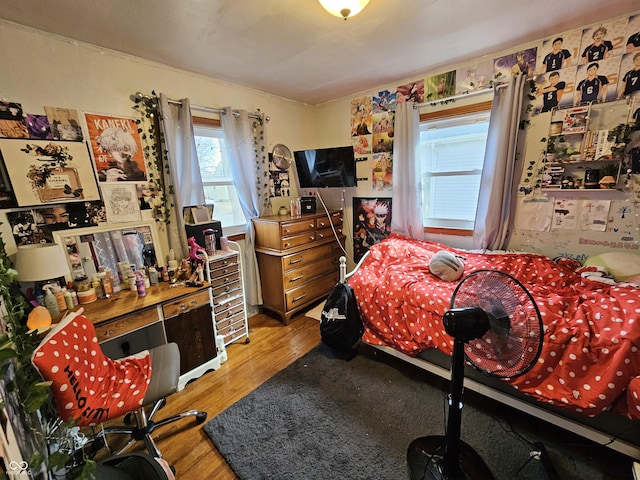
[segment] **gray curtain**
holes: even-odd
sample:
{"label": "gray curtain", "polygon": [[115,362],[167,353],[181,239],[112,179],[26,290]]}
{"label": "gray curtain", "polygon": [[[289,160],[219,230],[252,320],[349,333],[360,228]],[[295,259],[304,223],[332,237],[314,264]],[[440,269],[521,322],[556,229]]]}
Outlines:
{"label": "gray curtain", "polygon": [[507,239],[512,203],[512,189],[518,133],[523,101],[523,90],[527,80],[525,75],[519,75],[510,78],[506,88],[496,88],[491,111],[484,162],[473,237],[473,249],[503,249]]}
{"label": "gray curtain", "polygon": [[419,112],[414,106],[414,102],[406,102],[398,104],[395,115],[393,155],[393,188],[391,228],[392,232],[400,233],[415,239],[424,240],[424,232],[421,203],[422,189],[419,154],[420,135],[419,130]]}
{"label": "gray curtain", "polygon": [[169,174],[167,178],[166,172],[159,172],[165,176],[165,185],[173,185],[173,194],[165,192],[169,198],[173,197],[175,208],[171,210],[170,221],[168,228],[169,246],[174,251],[176,259],[186,258],[188,250],[183,214],[183,207],[193,205],[200,205],[205,203],[204,193],[194,136],[192,118],[189,99],[182,99],[179,104],[171,103],[165,94],[160,93],[160,109],[161,115],[160,122],[164,137],[164,145],[166,149],[169,167]]}
{"label": "gray curtain", "polygon": [[241,110],[234,113],[230,107],[226,107],[221,117],[221,122],[230,161],[232,175],[244,216],[247,221],[245,233],[245,244],[243,262],[245,285],[245,299],[249,305],[262,305],[262,294],[258,267],[255,251],[255,232],[252,219],[270,213],[268,185],[266,179],[268,174],[266,156],[266,147],[264,117],[260,114],[258,119],[250,118],[246,110]]}

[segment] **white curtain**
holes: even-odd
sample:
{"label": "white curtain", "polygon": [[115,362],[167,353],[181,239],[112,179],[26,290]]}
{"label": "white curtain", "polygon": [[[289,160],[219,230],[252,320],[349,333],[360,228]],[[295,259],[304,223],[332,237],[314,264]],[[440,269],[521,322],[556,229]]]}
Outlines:
{"label": "white curtain", "polygon": [[259,118],[250,118],[246,110],[238,111],[236,116],[230,107],[226,107],[221,117],[221,122],[231,166],[232,175],[244,216],[247,221],[245,233],[244,265],[245,285],[245,297],[248,304],[253,305],[262,305],[262,294],[258,266],[255,251],[255,232],[252,219],[270,213],[268,185],[266,181],[268,174],[264,119],[259,113]]}
{"label": "white curtain", "polygon": [[173,185],[173,195],[167,191],[165,193],[169,198],[173,197],[174,208],[170,209],[170,222],[168,226],[169,246],[174,251],[176,259],[187,258],[187,242],[183,214],[183,207],[193,205],[200,205],[205,203],[204,193],[194,136],[192,118],[189,99],[182,99],[179,104],[169,101],[167,95],[160,93],[160,122],[164,137],[164,147],[166,148],[169,167],[169,176],[164,172],[160,172],[165,178],[165,185]]}
{"label": "white curtain", "polygon": [[503,249],[507,239],[512,204],[512,189],[519,124],[522,108],[524,86],[527,81],[525,74],[512,77],[505,88],[496,88],[491,111],[480,190],[474,228],[473,247],[477,249]]}
{"label": "white curtain", "polygon": [[393,158],[393,188],[391,228],[392,232],[400,233],[415,239],[424,240],[424,233],[422,218],[421,200],[422,192],[420,166],[418,149],[420,140],[419,125],[419,112],[414,106],[414,102],[406,102],[398,104],[395,115]]}

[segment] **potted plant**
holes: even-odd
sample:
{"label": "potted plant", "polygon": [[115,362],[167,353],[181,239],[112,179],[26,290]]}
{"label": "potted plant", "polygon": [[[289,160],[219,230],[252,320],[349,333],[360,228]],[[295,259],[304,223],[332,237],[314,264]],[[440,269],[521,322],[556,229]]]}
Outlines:
{"label": "potted plant", "polygon": [[612,163],[608,163],[604,165],[600,168],[600,178],[599,182],[600,188],[615,188],[619,176],[620,166],[620,162],[614,162]]}
{"label": "potted plant", "polygon": [[551,136],[547,137],[542,137],[541,142],[545,143],[545,148],[544,152],[546,160],[552,163],[564,157],[566,153],[566,147],[564,144],[565,139],[563,135]]}
{"label": "potted plant", "polygon": [[608,132],[607,140],[612,143],[611,151],[612,158],[621,158],[625,155],[625,151],[632,137],[632,133],[638,129],[638,124],[631,124],[623,123],[618,125]]}

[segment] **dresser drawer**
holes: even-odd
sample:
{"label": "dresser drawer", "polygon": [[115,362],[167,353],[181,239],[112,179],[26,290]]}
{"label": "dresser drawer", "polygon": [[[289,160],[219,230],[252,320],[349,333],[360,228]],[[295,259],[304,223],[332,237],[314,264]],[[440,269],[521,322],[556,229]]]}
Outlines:
{"label": "dresser drawer", "polygon": [[223,258],[210,257],[209,266],[210,270],[213,276],[213,271],[219,269],[223,269],[223,268],[238,264],[238,259],[237,254],[233,254],[235,255],[230,255],[222,257]]}
{"label": "dresser drawer", "polygon": [[309,231],[315,230],[316,226],[316,219],[304,219],[306,220],[293,221],[280,224],[280,236],[285,237],[299,233]]}
{"label": "dresser drawer", "polygon": [[295,288],[313,279],[332,271],[337,271],[337,268],[334,262],[328,261],[320,261],[303,266],[299,268],[293,269],[286,272],[283,277],[283,282],[285,291]]}
{"label": "dresser drawer", "polygon": [[325,277],[314,280],[302,286],[289,291],[285,293],[286,303],[286,310],[292,310],[297,307],[310,302],[325,294],[331,290],[339,280],[339,273],[335,271],[335,274],[325,276]]}
{"label": "dresser drawer", "polygon": [[[329,227],[321,230],[317,230],[316,232],[316,236],[317,240],[321,240],[327,238],[335,238],[335,236],[332,228]],[[336,233],[341,236],[341,231],[337,228],[336,229]]]}
{"label": "dresser drawer", "polygon": [[224,319],[219,322],[216,322],[216,328],[218,334],[224,334],[224,331],[228,329],[228,327],[237,328],[243,326],[244,322],[244,312],[240,312],[230,317]]}
{"label": "dresser drawer", "polygon": [[239,280],[240,276],[240,272],[237,271],[230,273],[217,276],[211,275],[211,284],[214,288],[225,284]]}
{"label": "dresser drawer", "polygon": [[312,232],[304,233],[299,235],[289,236],[281,239],[281,249],[284,250],[290,249],[298,246],[305,245],[312,242],[316,241],[316,235],[315,231],[310,231]]}
{"label": "dresser drawer", "polygon": [[238,311],[244,309],[244,298],[241,294],[232,301],[227,302],[223,303],[219,303],[214,301],[214,310],[216,319],[220,318],[224,318],[225,316],[232,315]]}
{"label": "dresser drawer", "polygon": [[156,308],[147,308],[136,313],[105,322],[95,325],[96,336],[99,342],[114,338],[128,333],[141,328],[146,327],[155,322],[159,321],[158,313]]}
{"label": "dresser drawer", "polygon": [[282,267],[284,271],[294,268],[298,268],[302,266],[316,261],[320,259],[327,259],[332,253],[332,248],[331,244],[326,244],[297,253],[283,256],[282,259],[283,264]]}
{"label": "dresser drawer", "polygon": [[234,262],[221,266],[217,264],[216,265],[217,268],[213,269],[213,264],[210,264],[210,270],[211,278],[222,277],[231,273],[238,272],[239,270],[239,264]]}
{"label": "dresser drawer", "polygon": [[216,305],[220,305],[231,301],[235,299],[242,298],[243,294],[241,283],[242,282],[238,281],[213,289],[213,293],[214,309]]}
{"label": "dresser drawer", "polygon": [[162,308],[164,317],[169,318],[180,314],[202,305],[207,304],[210,302],[208,289],[203,291],[184,297],[163,305]]}

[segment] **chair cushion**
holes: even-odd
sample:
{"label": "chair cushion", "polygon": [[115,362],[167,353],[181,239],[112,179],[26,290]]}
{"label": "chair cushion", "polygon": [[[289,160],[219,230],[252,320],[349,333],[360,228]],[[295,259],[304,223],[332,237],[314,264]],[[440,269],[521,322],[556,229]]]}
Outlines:
{"label": "chair cushion", "polygon": [[148,351],[116,360],[111,359],[103,354],[97,339],[93,323],[85,317],[75,312],[66,316],[49,333],[35,350],[32,356],[32,362],[43,378],[52,382],[51,388],[59,416],[65,420],[78,420],[78,425],[84,426],[94,425],[119,416],[136,409],[142,405],[151,377],[151,359]]}

